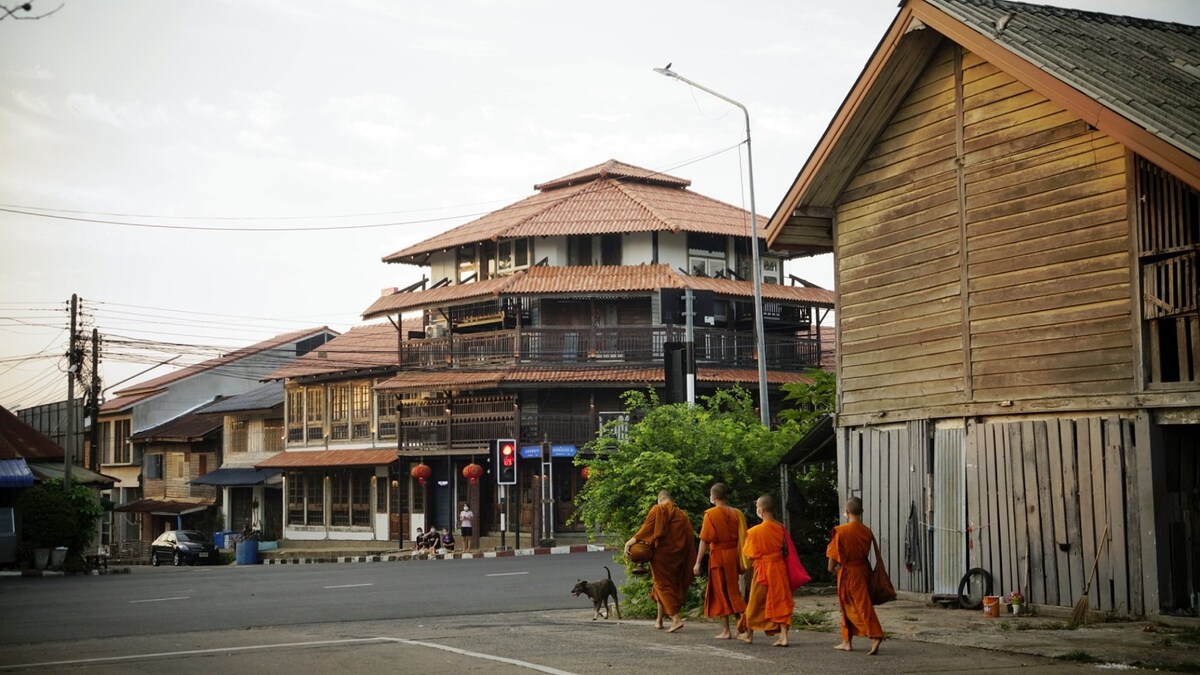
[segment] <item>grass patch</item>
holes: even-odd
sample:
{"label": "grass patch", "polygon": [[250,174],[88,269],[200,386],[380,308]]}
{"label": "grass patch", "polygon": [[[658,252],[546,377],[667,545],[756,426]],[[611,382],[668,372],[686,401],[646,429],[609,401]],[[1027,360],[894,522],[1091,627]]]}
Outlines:
{"label": "grass patch", "polygon": [[1083,650],[1074,650],[1055,657],[1056,660],[1081,663],[1095,663],[1100,662],[1100,659]]}
{"label": "grass patch", "polygon": [[1041,623],[1025,622],[1021,622],[1016,625],[1016,630],[1020,631],[1043,630],[1047,631],[1066,630],[1076,630],[1080,627],[1077,624],[1055,621]]}
{"label": "grass patch", "polygon": [[815,610],[811,611],[796,612],[793,616],[792,627],[799,630],[804,630],[814,632],[832,632],[833,628],[831,618],[831,612],[827,610]]}
{"label": "grass patch", "polygon": [[1001,620],[997,625],[998,629],[1003,632],[1012,630],[1012,624],[1006,620]]}

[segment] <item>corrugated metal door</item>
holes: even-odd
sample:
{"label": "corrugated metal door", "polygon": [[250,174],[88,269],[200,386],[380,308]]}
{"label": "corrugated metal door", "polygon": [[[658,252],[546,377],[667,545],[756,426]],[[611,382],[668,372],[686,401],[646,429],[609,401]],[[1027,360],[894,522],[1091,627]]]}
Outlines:
{"label": "corrugated metal door", "polygon": [[933,536],[933,581],[935,594],[956,594],[959,582],[967,570],[966,543],[965,535],[967,502],[964,439],[964,429],[959,428],[936,429],[934,440],[933,459],[933,512],[932,516]]}

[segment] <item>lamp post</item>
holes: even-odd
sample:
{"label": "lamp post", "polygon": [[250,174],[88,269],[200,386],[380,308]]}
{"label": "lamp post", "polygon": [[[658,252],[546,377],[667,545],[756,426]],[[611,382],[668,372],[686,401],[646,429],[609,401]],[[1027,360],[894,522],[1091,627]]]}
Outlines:
{"label": "lamp post", "polygon": [[752,247],[754,318],[757,358],[760,410],[762,425],[770,427],[770,416],[766,370],[766,357],[762,299],[761,279],[762,273],[759,250],[760,246],[755,201],[752,153],[749,112],[746,107],[741,103],[678,74],[668,68],[653,68],[659,74],[676,79],[736,106],[744,113],[746,125],[746,145],[749,182]]}

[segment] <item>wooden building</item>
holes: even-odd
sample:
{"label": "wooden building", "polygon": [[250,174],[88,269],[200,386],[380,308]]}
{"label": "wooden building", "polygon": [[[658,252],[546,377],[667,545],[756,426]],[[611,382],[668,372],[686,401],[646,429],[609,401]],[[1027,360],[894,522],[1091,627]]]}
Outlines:
{"label": "wooden building", "polygon": [[766,229],[771,246],[831,249],[836,260],[838,404],[836,428],[842,494],[861,496],[900,590],[953,594],[966,569],[990,570],[997,594],[1020,589],[1035,603],[1070,607],[1079,598],[1094,560],[1100,560],[1089,606],[1125,616],[1194,611],[1200,584],[1200,522],[1196,500],[1200,459],[1200,319],[1197,314],[1197,254],[1200,249],[1200,28],[998,0],[906,0]]}
{"label": "wooden building", "polygon": [[[487,474],[473,493],[462,469],[473,462],[487,469],[491,441],[512,438],[519,446],[518,481],[509,522],[527,532],[534,523],[534,504],[543,503],[547,531],[565,530],[583,479],[572,461],[605,422],[624,418],[623,391],[652,388],[668,396],[663,362],[671,344],[686,341],[685,294],[693,295],[696,389],[700,396],[734,384],[757,391],[757,359],[766,358],[768,386],[774,396],[783,383],[803,380],[803,370],[823,362],[821,326],[833,306],[832,292],[783,276],[783,262],[805,251],[777,250],[762,257],[765,354],[755,353],[750,218],[746,211],[688,190],[691,181],[611,160],[535,186],[535,195],[383,258],[386,262],[418,266],[428,273],[424,281],[406,289],[386,292],[363,313],[365,319],[417,316],[419,324],[399,339],[399,371],[376,385],[374,391],[396,397],[392,410],[408,526],[452,527],[458,503],[471,499],[483,530],[495,530],[501,521],[495,475]],[[410,469],[422,463],[432,471],[425,483],[409,480]]]}

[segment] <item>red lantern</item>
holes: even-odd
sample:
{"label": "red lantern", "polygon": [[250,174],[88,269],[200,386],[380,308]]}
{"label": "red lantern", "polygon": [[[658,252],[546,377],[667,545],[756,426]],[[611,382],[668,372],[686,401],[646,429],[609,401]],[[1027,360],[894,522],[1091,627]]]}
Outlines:
{"label": "red lantern", "polygon": [[431,476],[432,472],[431,468],[423,463],[415,465],[411,470],[410,475],[418,480],[421,485],[424,485],[427,479]]}
{"label": "red lantern", "polygon": [[588,480],[590,473],[590,467],[584,466],[581,471],[581,475],[584,480]]}
{"label": "red lantern", "polygon": [[483,476],[484,472],[483,467],[475,463],[471,463],[464,467],[462,471],[462,475],[469,480],[470,484],[476,484],[479,478]]}

